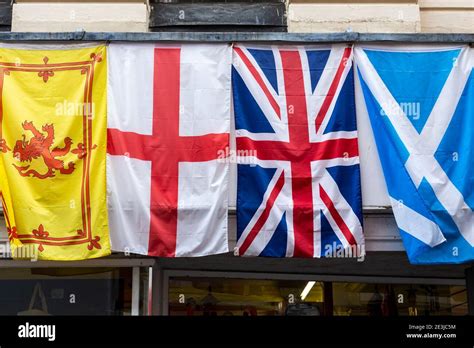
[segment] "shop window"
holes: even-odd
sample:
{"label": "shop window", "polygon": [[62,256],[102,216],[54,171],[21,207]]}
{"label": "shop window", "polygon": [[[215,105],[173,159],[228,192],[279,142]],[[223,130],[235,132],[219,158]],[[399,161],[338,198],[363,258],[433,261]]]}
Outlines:
{"label": "shop window", "polygon": [[11,30],[12,10],[12,1],[10,0],[0,0],[0,31],[9,31]]}
{"label": "shop window", "polygon": [[245,1],[227,0],[155,0],[150,2],[151,9],[150,18],[150,29],[153,31],[206,31],[286,31],[286,6],[284,0],[249,0]]}
{"label": "shop window", "polygon": [[168,311],[170,315],[203,316],[265,316],[302,315],[320,315],[323,311],[323,290],[324,284],[316,281],[309,294],[301,296],[307,284],[307,281],[277,280],[255,280],[208,278],[171,278],[169,284],[169,307]]}
{"label": "shop window", "polygon": [[392,284],[342,283],[338,282],[333,284],[334,297],[333,297],[334,315],[351,316],[395,316],[400,315],[405,316],[468,315],[467,300],[467,292],[465,286],[433,285],[426,284],[420,285]]}
{"label": "shop window", "polygon": [[[95,268],[33,268],[29,269],[7,268],[0,270],[0,315],[132,315],[132,268]],[[148,314],[147,290],[140,294],[138,314]],[[147,284],[148,268],[143,268],[140,276],[142,284]]]}
{"label": "shop window", "polygon": [[169,281],[168,304],[168,314],[186,316],[286,316],[292,315],[329,316],[348,316],[449,315],[468,315],[466,287],[457,285],[438,285],[384,284],[345,282],[330,282],[298,280],[283,280],[215,278],[171,277]]}

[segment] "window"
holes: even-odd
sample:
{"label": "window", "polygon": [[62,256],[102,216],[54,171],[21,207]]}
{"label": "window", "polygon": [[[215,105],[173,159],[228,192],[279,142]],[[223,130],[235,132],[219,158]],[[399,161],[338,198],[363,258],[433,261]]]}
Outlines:
{"label": "window", "polygon": [[168,315],[203,316],[286,316],[292,315],[313,316],[370,316],[425,315],[468,315],[466,286],[457,285],[419,284],[395,284],[348,282],[339,281],[335,282],[302,280],[218,278],[206,277],[170,277],[168,292]]}
{"label": "window", "polygon": [[169,315],[208,316],[261,316],[298,315],[321,315],[323,300],[323,283],[317,282],[313,287],[312,291],[303,299],[298,298],[303,291],[307,283],[306,281],[279,280],[254,280],[211,278],[171,278],[169,292]]}
{"label": "window", "polygon": [[[113,267],[69,268],[5,268],[0,271],[0,315],[131,315],[133,311],[133,271],[132,267],[117,268]],[[139,300],[136,307],[137,314],[146,315],[148,311],[148,268],[141,267],[139,277],[143,291],[139,294]]]}
{"label": "window", "polygon": [[394,316],[401,315],[405,316],[468,315],[467,300],[466,286],[421,284],[410,285],[406,284],[378,284],[356,283],[346,283],[338,282],[333,284],[333,301],[334,315],[349,316]]}
{"label": "window", "polygon": [[12,9],[11,0],[0,0],[0,31],[10,31],[11,29]]}

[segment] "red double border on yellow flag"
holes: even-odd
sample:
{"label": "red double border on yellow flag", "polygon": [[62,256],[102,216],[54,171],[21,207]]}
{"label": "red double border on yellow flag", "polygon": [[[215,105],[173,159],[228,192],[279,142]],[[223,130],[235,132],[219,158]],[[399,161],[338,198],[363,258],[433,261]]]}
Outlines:
{"label": "red double border on yellow flag", "polygon": [[106,167],[106,46],[83,47],[71,46],[44,47],[45,46],[0,47],[0,186],[3,209],[13,255],[17,258],[27,258],[31,257],[48,260],[77,260],[100,257],[110,254],[110,248],[107,216],[105,175]]}

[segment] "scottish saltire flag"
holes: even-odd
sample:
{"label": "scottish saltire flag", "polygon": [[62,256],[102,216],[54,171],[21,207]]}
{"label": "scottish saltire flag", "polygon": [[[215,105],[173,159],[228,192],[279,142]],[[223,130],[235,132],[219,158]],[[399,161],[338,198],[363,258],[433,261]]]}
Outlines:
{"label": "scottish saltire flag", "polygon": [[460,263],[474,259],[474,102],[474,78],[473,74],[474,50],[468,47],[368,47],[356,47],[355,56],[360,82],[357,86],[357,101],[364,105],[360,109],[367,113],[371,123],[395,216],[410,262],[417,264],[442,263]]}
{"label": "scottish saltire flag", "polygon": [[237,243],[235,254],[281,257],[320,257],[328,256],[361,255],[364,251],[364,238],[362,232],[361,199],[358,147],[353,87],[352,48],[342,45],[321,47],[275,46],[255,47],[236,45],[233,52],[233,100],[234,104],[238,166],[237,217]]}
{"label": "scottish saltire flag", "polygon": [[231,47],[227,44],[130,44],[112,43],[109,47],[108,116],[107,183],[112,250],[164,257],[197,256],[228,252],[227,231],[227,199],[228,162],[226,156],[229,143],[231,84]]}

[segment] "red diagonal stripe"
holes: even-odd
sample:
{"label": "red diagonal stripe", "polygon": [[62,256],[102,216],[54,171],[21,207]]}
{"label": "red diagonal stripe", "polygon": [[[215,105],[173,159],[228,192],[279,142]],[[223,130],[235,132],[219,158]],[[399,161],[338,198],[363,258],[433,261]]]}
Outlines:
{"label": "red diagonal stripe", "polygon": [[334,98],[344,70],[347,60],[350,56],[351,52],[351,47],[344,48],[345,49],[333,81],[332,82],[325,98],[316,118],[316,133],[321,125],[323,121]]}
{"label": "red diagonal stripe", "polygon": [[281,120],[280,110],[279,105],[273,97],[259,73],[245,54],[240,48],[234,46],[234,51],[237,53],[244,63],[249,70],[253,77],[261,88],[268,99],[272,107],[276,113]]}
{"label": "red diagonal stripe", "polygon": [[323,202],[326,206],[328,208],[329,212],[339,228],[350,245],[355,245],[357,244],[352,233],[337,210],[333,202],[321,185],[319,185],[320,196]]}
{"label": "red diagonal stripe", "polygon": [[250,246],[261,229],[267,220],[275,201],[282,189],[284,185],[284,172],[282,172],[270,194],[267,201],[264,209],[254,226],[249,233],[245,240],[242,244],[239,249],[239,255],[243,255],[247,250]]}

